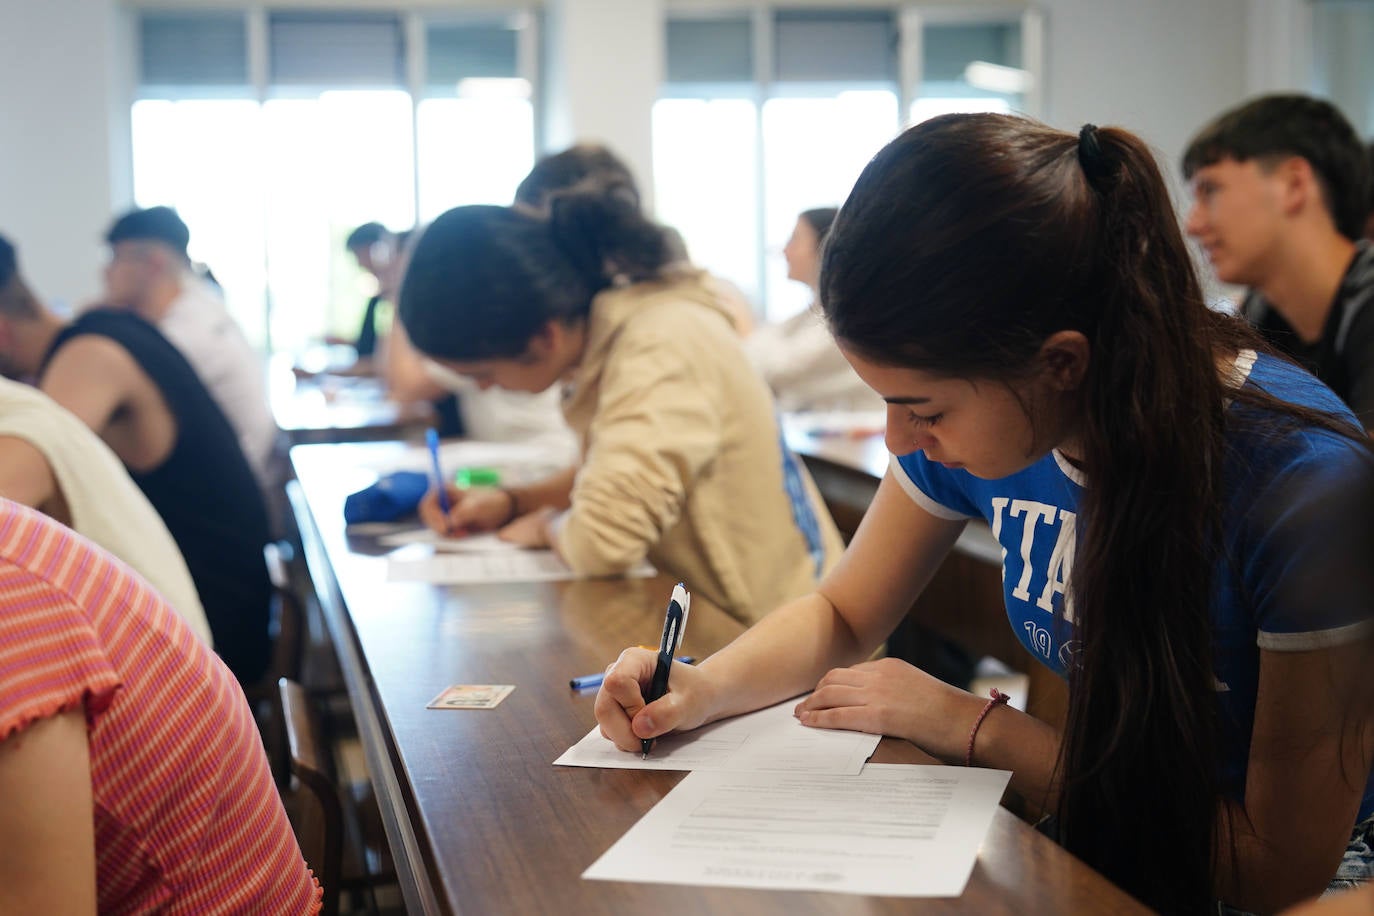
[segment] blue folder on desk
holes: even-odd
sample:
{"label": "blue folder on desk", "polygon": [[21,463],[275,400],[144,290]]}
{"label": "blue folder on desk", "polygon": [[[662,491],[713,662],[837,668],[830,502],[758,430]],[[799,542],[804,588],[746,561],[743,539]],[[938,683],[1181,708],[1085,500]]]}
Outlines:
{"label": "blue folder on desk", "polygon": [[412,471],[400,471],[385,475],[372,485],[346,497],[344,508],[346,524],[392,521],[415,511],[420,501],[431,485],[431,478],[424,473]]}

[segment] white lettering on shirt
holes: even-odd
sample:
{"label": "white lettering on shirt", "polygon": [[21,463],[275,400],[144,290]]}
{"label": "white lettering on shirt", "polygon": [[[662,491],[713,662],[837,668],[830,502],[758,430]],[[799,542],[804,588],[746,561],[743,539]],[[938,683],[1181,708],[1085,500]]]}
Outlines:
{"label": "white lettering on shirt", "polygon": [[1023,526],[1020,553],[1022,564],[1022,572],[1017,585],[1012,592],[1013,596],[1023,601],[1030,601],[1029,586],[1033,569],[1031,559],[1038,519],[1042,519],[1047,524],[1053,524],[1057,511],[1056,507],[1030,500],[1015,499],[1010,503],[1009,517],[1014,518],[1024,515],[1026,520]]}
{"label": "white lettering on shirt", "polygon": [[1066,590],[1068,581],[1074,558],[1076,539],[1076,514],[1060,508],[1059,513],[1060,523],[1058,537],[1050,559],[1045,588],[1036,603],[1042,610],[1053,613],[1053,599],[1056,594],[1064,595],[1063,614],[1066,621],[1072,623],[1074,619],[1071,599]]}
{"label": "white lettering on shirt", "polygon": [[1004,583],[1006,576],[1006,562],[1008,554],[1006,546],[1001,544],[1000,536],[1003,520],[1003,513],[1010,500],[1006,497],[996,497],[991,500],[993,511],[993,519],[991,525],[991,532],[993,537],[1001,546],[1001,575]]}

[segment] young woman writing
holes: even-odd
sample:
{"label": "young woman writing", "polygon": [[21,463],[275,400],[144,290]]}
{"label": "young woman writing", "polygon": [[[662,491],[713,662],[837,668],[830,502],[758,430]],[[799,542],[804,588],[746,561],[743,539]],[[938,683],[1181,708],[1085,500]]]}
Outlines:
{"label": "young woman writing", "polygon": [[433,529],[449,532],[500,529],[501,536],[527,546],[553,546],[576,572],[588,575],[621,574],[647,557],[658,568],[691,583],[694,591],[746,622],[809,590],[842,550],[838,533],[799,460],[783,447],[767,388],[749,367],[726,311],[699,271],[674,266],[674,254],[661,229],[646,220],[631,189],[612,183],[580,186],[552,195],[546,215],[519,208],[461,207],[440,216],[424,233],[412,256],[400,297],[400,318],[418,351],[481,385],[536,393],[562,383],[564,416],[580,443],[580,462],[550,479],[512,488],[451,489],[449,514],[440,512],[434,492],[421,505],[422,516]]}
{"label": "young woman writing", "polygon": [[[821,302],[832,330],[858,374],[887,401],[891,467],[847,553],[814,594],[783,606],[701,666],[677,671],[668,696],[646,707],[641,695],[654,666],[652,653],[627,649],[607,674],[596,708],[603,733],[627,751],[645,737],[693,727],[815,689],[796,709],[806,725],[864,730],[906,738],[941,758],[1013,770],[1013,787],[1056,813],[1056,832],[1067,847],[1146,902],[1167,912],[1199,912],[1217,901],[1267,911],[1320,890],[1334,876],[1356,824],[1374,813],[1368,782],[1372,747],[1345,708],[1364,648],[1355,646],[1368,621],[1367,605],[1304,603],[1293,583],[1305,567],[1305,500],[1340,485],[1368,463],[1362,434],[1336,396],[1302,371],[1263,352],[1246,327],[1206,308],[1162,178],[1147,147],[1127,131],[1086,127],[1077,137],[1008,115],[961,115],[932,119],[905,132],[871,161],[833,226],[824,257]],[[1028,651],[1070,680],[1070,704],[1065,731],[954,688],[894,659],[864,662],[906,612],[970,517],[985,517],[1004,549],[1005,599],[1011,624]]]}

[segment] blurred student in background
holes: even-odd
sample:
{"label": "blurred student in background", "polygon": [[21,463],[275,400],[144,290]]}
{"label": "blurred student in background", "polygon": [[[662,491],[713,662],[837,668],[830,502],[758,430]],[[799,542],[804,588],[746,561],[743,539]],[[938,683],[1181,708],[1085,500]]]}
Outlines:
{"label": "blurred student in background", "polygon": [[1192,184],[1194,202],[1187,219],[1187,232],[1199,241],[1221,281],[1250,287],[1240,309],[1265,337],[1331,387],[1358,415],[1367,429],[1374,430],[1374,246],[1361,240],[1369,214],[1371,179],[1367,152],[1349,121],[1328,101],[1299,95],[1274,95],[1257,98],[1219,116],[1193,139],[1183,158],[1183,172]]}
{"label": "blurred student in background", "polygon": [[802,212],[783,252],[788,268],[788,279],[805,284],[812,292],[812,301],[807,309],[782,322],[757,326],[746,339],[745,350],[751,362],[773,390],[780,409],[790,411],[821,410],[883,410],[883,402],[862,381],[844,357],[825,324],[818,305],[821,249],[837,210],[828,206]]}
{"label": "blurred student in background", "polygon": [[[132,480],[117,456],[79,419],[34,388],[8,379],[0,380],[0,495],[43,512],[120,558],[150,582],[207,645],[213,645],[211,631],[193,581],[182,556],[160,516]],[[16,251],[9,241],[0,235],[0,338],[5,337],[11,326],[4,316],[24,311],[31,294],[19,276]],[[8,347],[0,344],[0,371],[10,375]]]}
{"label": "blurred student in background", "polygon": [[537,392],[564,386],[563,413],[580,440],[580,461],[559,475],[518,488],[453,490],[451,514],[440,513],[433,492],[421,505],[426,522],[440,532],[498,530],[504,538],[530,547],[551,546],[581,575],[620,575],[646,559],[741,620],[752,621],[777,601],[804,593],[831,564],[841,548],[838,533],[802,465],[782,444],[767,388],[748,365],[728,314],[698,272],[680,268],[662,231],[643,216],[631,187],[586,182],[552,196],[545,216],[526,208],[464,207],[449,211],[429,227],[415,249],[402,291],[399,316],[417,349],[480,386]]}
{"label": "blurred student in background", "polygon": [[378,283],[377,291],[368,299],[356,338],[342,342],[352,344],[359,360],[354,372],[360,372],[370,365],[378,344],[377,318],[379,309],[384,300],[384,287],[383,278],[389,264],[395,259],[397,244],[394,235],[381,224],[376,222],[370,222],[357,227],[346,239],[345,246],[360,268],[372,276]]}
{"label": "blurred student in background", "polygon": [[110,260],[105,272],[105,297],[107,305],[132,311],[152,324],[187,358],[235,430],[242,449],[262,486],[276,480],[277,470],[271,466],[278,432],[269,408],[262,360],[231,315],[217,291],[191,270],[187,249],[190,231],[174,210],[164,206],[130,211],[114,221],[105,238],[110,247]]}
{"label": "blurred student in background", "polygon": [[231,425],[185,356],[141,316],[123,309],[91,309],[68,323],[39,302],[16,272],[0,297],[0,369],[14,379],[35,379],[40,390],[99,436],[116,456],[160,516],[182,554],[207,617],[216,650],[243,683],[252,683],[265,671],[270,649],[268,626],[271,588],[262,551],[270,535],[264,496]]}
{"label": "blurred student in background", "polygon": [[[514,199],[515,206],[529,208],[536,212],[546,213],[551,195],[589,181],[616,184],[642,211],[643,197],[628,165],[604,145],[592,143],[579,143],[565,150],[541,157],[518,187]],[[707,271],[702,275],[707,285],[717,296],[739,335],[748,335],[754,326],[754,317],[751,304],[737,286]],[[690,258],[683,237],[672,227],[660,225],[673,260],[683,267],[690,267]]]}

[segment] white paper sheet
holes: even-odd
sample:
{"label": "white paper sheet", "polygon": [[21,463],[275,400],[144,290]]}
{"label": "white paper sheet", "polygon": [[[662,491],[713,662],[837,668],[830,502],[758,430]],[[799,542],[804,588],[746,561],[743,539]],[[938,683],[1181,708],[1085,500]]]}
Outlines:
{"label": "white paper sheet", "polygon": [[[387,581],[421,581],[437,584],[471,584],[566,581],[578,577],[552,550],[529,550],[507,545],[508,549],[494,549],[464,552],[432,552],[422,547],[418,552],[403,547],[388,557]],[[646,577],[656,574],[651,566],[644,564],[626,573],[632,577]]]}
{"label": "white paper sheet", "polygon": [[881,737],[857,732],[812,728],[802,725],[792,712],[800,698],[794,698],[783,703],[686,732],[657,739],[647,761],[638,754],[620,751],[595,728],[553,763],[557,765],[586,767],[664,770],[719,769],[805,773],[859,774]]}
{"label": "white paper sheet", "polygon": [[[444,442],[440,447],[440,463],[447,476],[463,467],[478,467],[495,468],[501,472],[503,484],[516,484],[540,478],[563,468],[567,464],[538,447],[519,443],[500,443],[469,441]],[[415,445],[400,453],[387,453],[371,462],[360,465],[381,474],[404,470],[417,471],[428,474],[432,472],[432,461],[428,449],[422,445]]]}
{"label": "white paper sheet", "polygon": [[377,540],[379,545],[394,547],[407,546],[411,544],[431,544],[436,551],[448,551],[468,553],[506,552],[521,549],[510,542],[502,540],[494,532],[458,537],[446,537],[426,528],[392,532],[379,536]]}
{"label": "white paper sheet", "polygon": [[956,897],[962,893],[1009,777],[1010,772],[956,767],[869,764],[859,776],[695,771],[683,780],[583,874],[583,878],[656,883],[808,890],[905,897]]}

